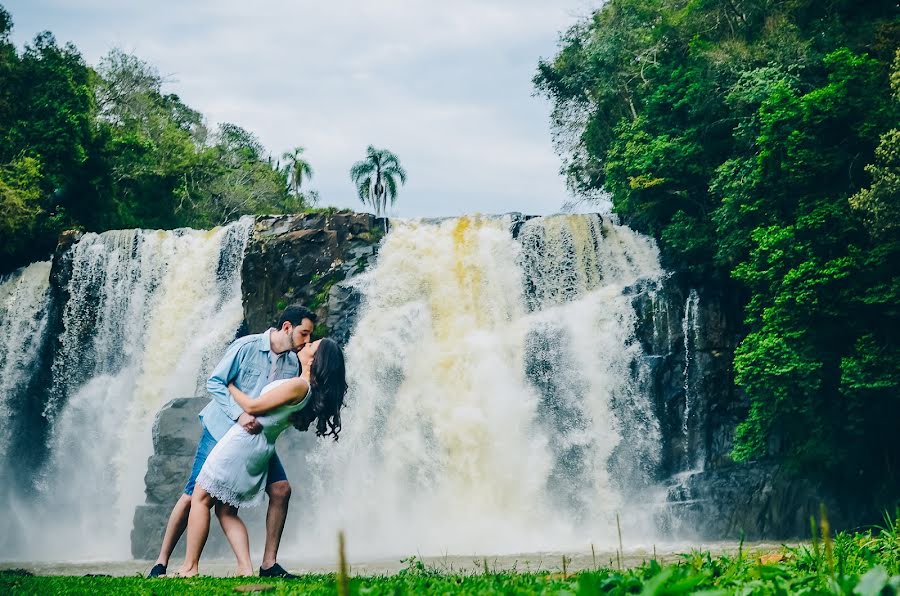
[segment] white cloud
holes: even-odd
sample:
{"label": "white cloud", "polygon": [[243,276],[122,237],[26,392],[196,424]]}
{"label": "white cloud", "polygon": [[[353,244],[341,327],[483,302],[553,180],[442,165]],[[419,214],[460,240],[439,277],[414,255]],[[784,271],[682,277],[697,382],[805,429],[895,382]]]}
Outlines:
{"label": "white cloud", "polygon": [[312,186],[319,189],[325,203],[359,208],[346,172],[369,143],[397,152],[410,176],[399,197],[397,214],[408,217],[516,210],[543,214],[557,210],[567,198],[550,140],[547,104],[532,95],[531,81],[539,57],[553,54],[558,33],[591,8],[587,0],[460,0],[445,3],[425,0],[333,1],[158,0],[154,2],[99,0],[21,0],[5,3],[15,22],[14,38],[22,44],[40,30],[50,29],[60,41],[74,41],[91,64],[116,45],[143,57],[173,79],[167,87],[214,122],[231,121],[255,132],[274,154],[302,144],[317,173]]}

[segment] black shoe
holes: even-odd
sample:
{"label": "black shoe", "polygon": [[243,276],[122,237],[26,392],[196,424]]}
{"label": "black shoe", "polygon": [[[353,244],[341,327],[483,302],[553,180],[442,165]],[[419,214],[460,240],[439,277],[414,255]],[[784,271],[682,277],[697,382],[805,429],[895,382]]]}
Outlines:
{"label": "black shoe", "polygon": [[163,576],[165,576],[167,569],[165,565],[157,563],[150,571],[147,577],[152,578]]}
{"label": "black shoe", "polygon": [[259,577],[275,577],[285,579],[299,579],[299,576],[292,574],[286,570],[277,563],[266,569],[259,567]]}

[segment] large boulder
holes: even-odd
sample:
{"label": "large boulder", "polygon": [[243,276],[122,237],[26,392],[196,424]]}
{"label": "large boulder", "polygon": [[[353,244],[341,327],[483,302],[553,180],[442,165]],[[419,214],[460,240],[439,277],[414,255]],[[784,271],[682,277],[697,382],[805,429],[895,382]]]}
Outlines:
{"label": "large boulder", "polygon": [[209,398],[190,397],[188,398],[176,398],[166,404],[157,414],[152,429],[152,434],[155,457],[162,456],[187,457],[193,458],[202,431],[198,413],[209,403]]}
{"label": "large boulder", "polygon": [[190,473],[193,460],[202,429],[198,416],[203,407],[210,401],[206,398],[191,397],[174,399],[166,404],[156,415],[152,429],[154,453],[148,460],[145,480],[146,504],[136,507],[132,532],[132,554],[135,558],[146,559],[154,558],[158,552],[167,520],[173,506],[182,493],[186,481]]}
{"label": "large boulder", "polygon": [[[136,508],[131,535],[132,557],[139,559],[155,559],[158,553],[167,521],[173,506],[180,497],[192,466],[195,453],[202,429],[198,416],[199,412],[209,402],[208,398],[176,398],[163,406],[156,416],[152,429],[154,452],[149,459],[145,480],[146,502]],[[279,438],[277,450],[294,490],[303,490],[311,484],[304,456],[311,448],[315,440],[314,433],[300,433],[290,429]],[[263,544],[265,535],[264,524],[267,509],[263,507],[241,509],[241,516],[247,525],[254,548]],[[229,557],[230,549],[217,523],[213,521],[208,541],[204,551],[204,557]],[[302,508],[295,508],[288,519],[285,536],[299,533],[302,522]],[[174,553],[176,557],[184,556],[185,540],[181,539]]]}
{"label": "large boulder", "polygon": [[[138,559],[154,559],[158,553],[168,518],[172,508],[183,492],[184,485],[190,473],[202,428],[197,414],[209,403],[209,398],[192,397],[188,398],[177,398],[169,402],[157,413],[152,429],[154,452],[148,461],[145,477],[146,504],[136,507],[131,535],[132,556]],[[221,532],[212,531],[204,554],[210,556],[222,556],[229,551]],[[182,538],[175,552],[175,556],[183,556],[186,541]]]}

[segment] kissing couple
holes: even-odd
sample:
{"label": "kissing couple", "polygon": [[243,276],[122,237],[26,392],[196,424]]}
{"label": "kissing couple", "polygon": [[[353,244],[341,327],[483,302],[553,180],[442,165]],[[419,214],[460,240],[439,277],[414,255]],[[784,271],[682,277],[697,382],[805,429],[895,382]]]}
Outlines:
{"label": "kissing couple", "polygon": [[178,575],[186,578],[198,574],[200,557],[209,533],[210,511],[213,507],[237,560],[237,575],[253,575],[247,529],[238,515],[239,508],[262,504],[264,491],[269,496],[266,520],[266,543],[259,575],[263,577],[295,578],[277,563],[277,554],[286,519],[291,490],[285,471],[275,449],[276,438],[290,425],[305,432],[315,420],[316,436],[337,439],[341,429],[340,411],[347,389],[344,358],[340,345],[330,338],[309,342],[317,318],[313,312],[299,304],[286,307],[274,327],[260,334],[248,335],[234,340],[206,383],[212,399],[200,414],[202,432],[189,479],[168,520],[158,558],[148,577],[165,576],[170,556],[182,534],[187,529],[186,557]]}

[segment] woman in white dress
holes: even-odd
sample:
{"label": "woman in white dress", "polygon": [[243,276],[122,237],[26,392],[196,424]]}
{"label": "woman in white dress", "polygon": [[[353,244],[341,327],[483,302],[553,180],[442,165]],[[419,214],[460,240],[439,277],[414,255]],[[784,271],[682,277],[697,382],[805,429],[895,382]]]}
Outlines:
{"label": "woman in white dress", "polygon": [[266,386],[259,398],[253,399],[239,390],[232,384],[229,389],[237,404],[247,412],[256,416],[263,429],[259,434],[250,434],[236,423],[213,448],[198,476],[188,520],[186,557],[178,576],[189,577],[199,574],[199,560],[209,532],[211,507],[215,506],[222,527],[237,559],[238,575],[253,575],[247,530],[238,513],[239,507],[254,506],[262,503],[269,460],[274,452],[276,439],[290,424],[304,432],[315,419],[317,437],[331,436],[337,441],[340,430],[340,411],[347,388],[343,354],[338,344],[333,340],[326,338],[303,346],[298,355],[302,370],[299,377],[275,381]]}

